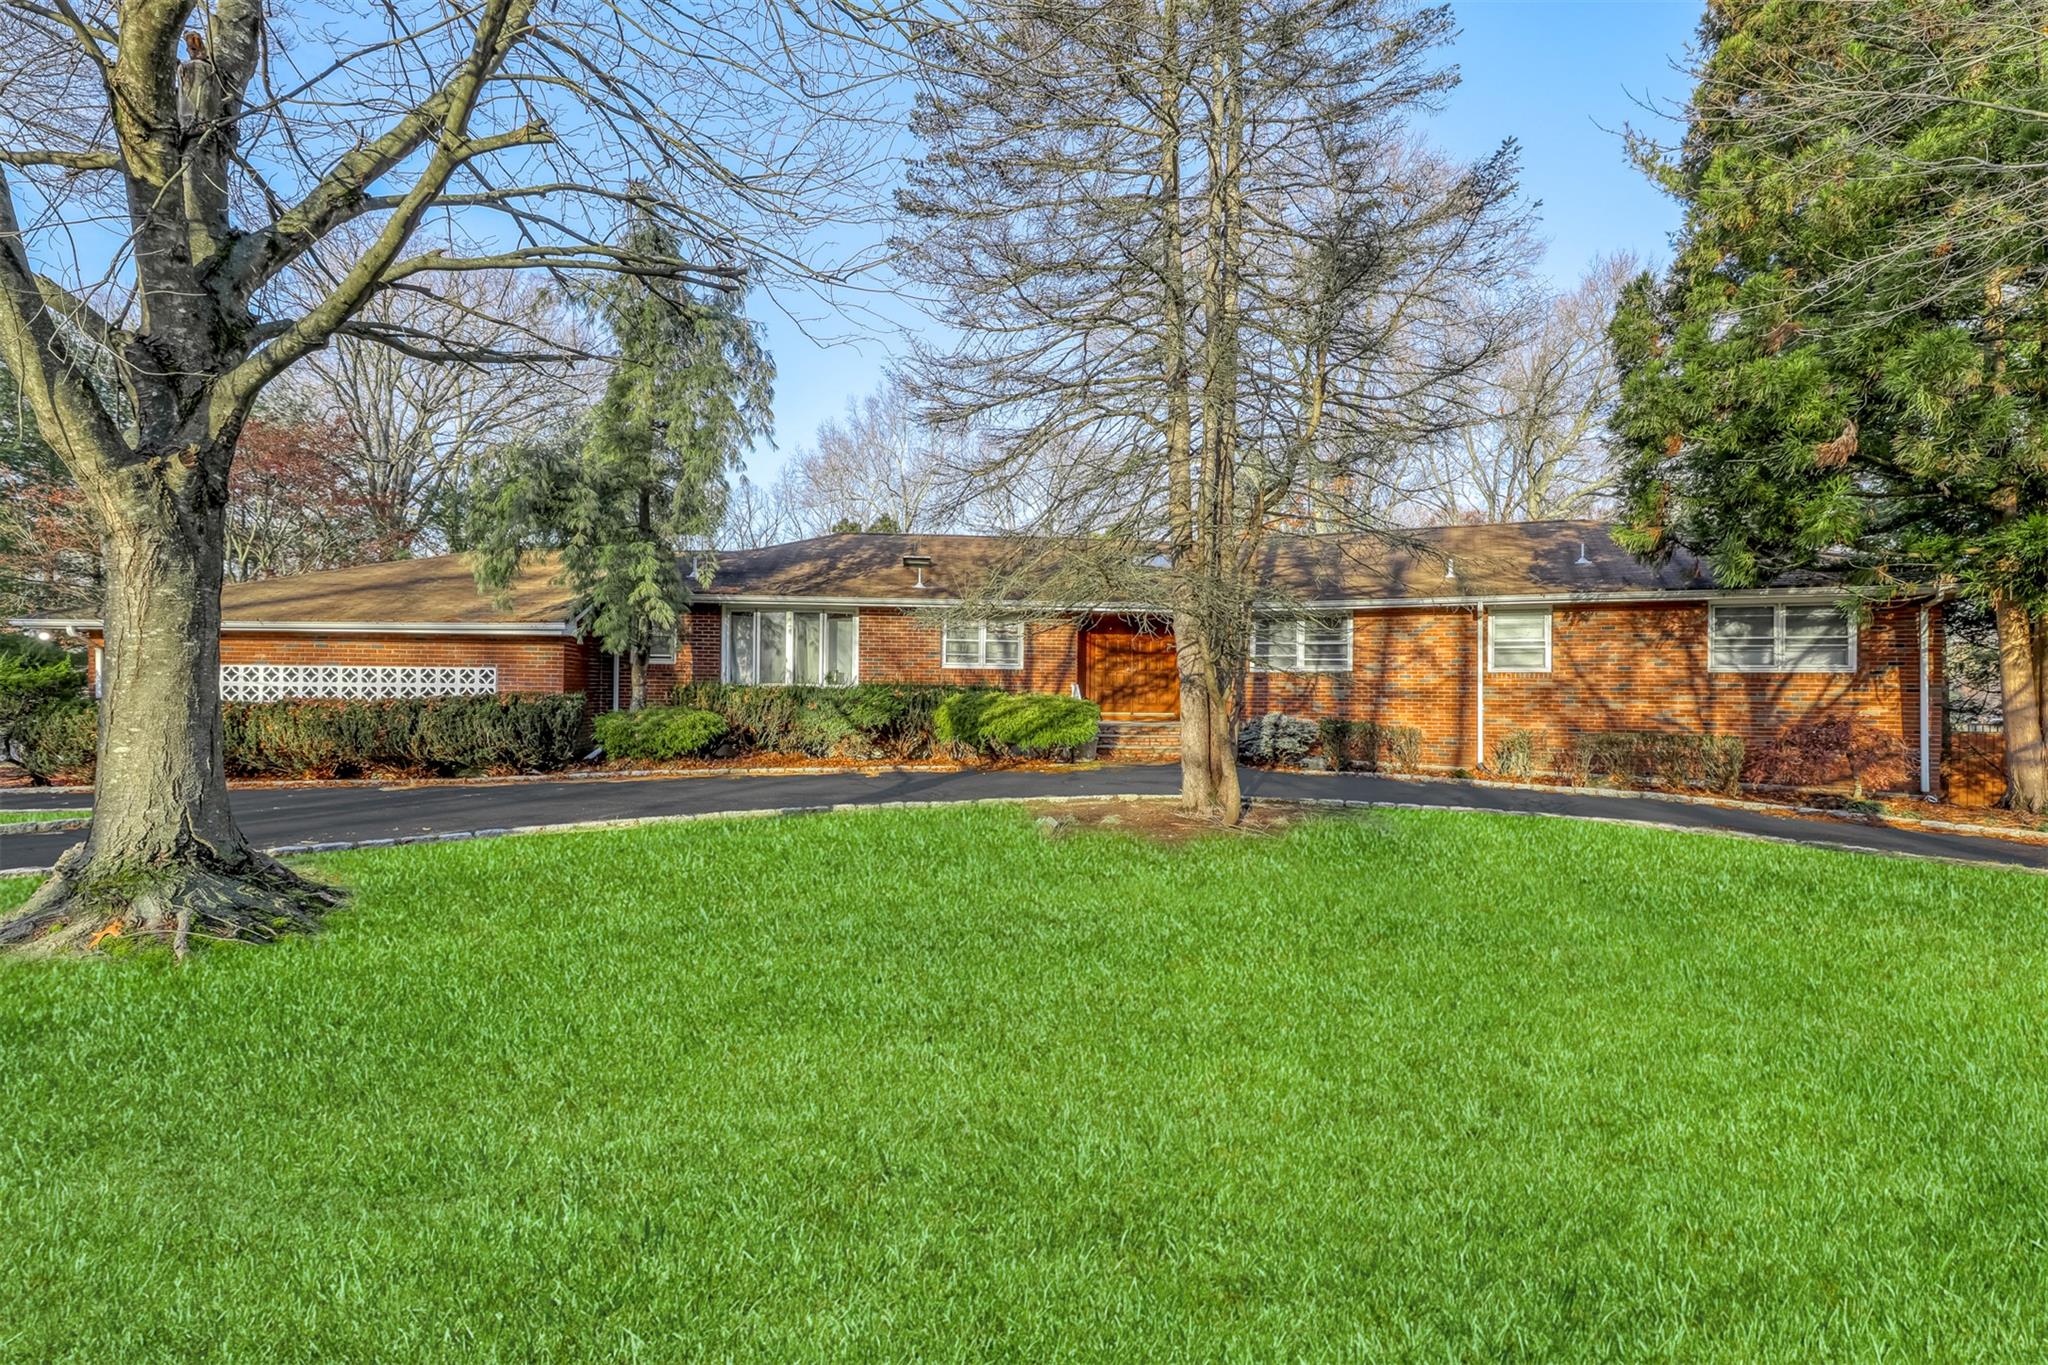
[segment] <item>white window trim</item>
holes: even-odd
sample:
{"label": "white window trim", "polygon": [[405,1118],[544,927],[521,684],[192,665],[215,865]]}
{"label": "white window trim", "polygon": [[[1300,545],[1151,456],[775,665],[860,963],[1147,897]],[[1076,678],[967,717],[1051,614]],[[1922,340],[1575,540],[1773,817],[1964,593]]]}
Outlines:
{"label": "white window trim", "polygon": [[[1277,667],[1258,661],[1255,651],[1247,662],[1248,672],[1259,674],[1326,673],[1347,673],[1353,670],[1355,624],[1348,613],[1339,618],[1312,614],[1260,617],[1269,627],[1290,623],[1294,626],[1296,667]],[[1307,625],[1313,618],[1339,628],[1344,650],[1341,662],[1328,665],[1309,665],[1304,662]],[[1259,628],[1255,621],[1254,632]]]}
{"label": "white window trim", "polygon": [[[1548,608],[1496,608],[1487,612],[1487,668],[1489,672],[1517,674],[1551,673],[1553,666],[1553,630],[1554,612]],[[1524,667],[1502,666],[1495,661],[1494,630],[1500,615],[1527,616],[1540,614],[1543,622],[1543,661],[1540,666]]]}
{"label": "white window trim", "polygon": [[[860,683],[861,655],[861,613],[857,610],[787,606],[751,607],[730,606],[721,609],[720,647],[720,678],[722,682],[750,686],[793,686],[850,687]],[[791,682],[761,683],[745,683],[733,677],[733,653],[731,641],[732,617],[736,614],[751,616],[755,621],[757,636],[751,656],[758,662],[758,622],[761,612],[782,613],[785,619],[785,655],[794,673],[794,617],[806,614],[822,617],[840,616],[851,620],[853,629],[853,669],[851,677],[844,683],[795,684]],[[820,646],[820,669],[824,672],[829,652],[829,627],[821,623]]]}
{"label": "white window trim", "polygon": [[680,619],[667,638],[667,646],[665,651],[650,643],[645,660],[649,664],[661,664],[672,665],[676,663],[678,658],[680,633],[684,623]]}
{"label": "white window trim", "polygon": [[[1710,602],[1708,608],[1707,663],[1709,673],[1740,674],[1817,674],[1850,675],[1857,673],[1859,664],[1860,624],[1855,618],[1845,613],[1843,617],[1849,635],[1846,666],[1790,666],[1777,662],[1786,655],[1785,618],[1787,608],[1828,607],[1839,610],[1840,603],[1827,599],[1800,599],[1774,602],[1732,600],[1724,602]],[[1768,665],[1723,664],[1714,662],[1717,615],[1724,608],[1748,608],[1770,606],[1774,612],[1773,641],[1773,662]]]}
{"label": "white window trim", "polygon": [[[1021,622],[1015,623],[976,621],[947,622],[942,623],[940,657],[941,669],[962,670],[1019,671],[1023,669],[1029,634]],[[989,628],[992,624],[998,627],[1015,625],[1018,647],[1015,662],[1007,663],[988,661]],[[948,642],[965,640],[971,629],[976,649],[976,662],[955,662],[949,660]]]}

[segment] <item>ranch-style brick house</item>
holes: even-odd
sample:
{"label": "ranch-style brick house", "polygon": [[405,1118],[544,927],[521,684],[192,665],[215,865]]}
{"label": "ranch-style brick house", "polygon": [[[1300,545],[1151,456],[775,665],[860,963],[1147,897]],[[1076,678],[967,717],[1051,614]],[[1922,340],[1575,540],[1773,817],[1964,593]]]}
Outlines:
{"label": "ranch-style brick house", "polygon": [[[1436,527],[1412,533],[1401,546],[1348,534],[1275,537],[1264,566],[1278,609],[1258,621],[1244,709],[1419,727],[1425,770],[1484,769],[1498,734],[1529,730],[1541,762],[1576,731],[1705,730],[1760,744],[1804,723],[1846,719],[1882,732],[1904,756],[1875,785],[1933,792],[1942,754],[1943,632],[1938,598],[1893,601],[1859,617],[1817,580],[1736,592],[1715,587],[1710,566],[1682,553],[1660,567],[1640,563],[1594,521]],[[720,553],[672,649],[649,665],[649,700],[661,702],[680,680],[762,683],[945,682],[1076,694],[1101,703],[1107,747],[1170,748],[1179,700],[1171,634],[1139,605],[1075,611],[1033,607],[1028,624],[968,621],[957,608],[1006,552],[1007,541],[973,536],[856,534]],[[477,592],[465,559],[443,555],[228,586],[223,595],[222,689],[225,699],[509,692],[583,692],[594,710],[618,706],[624,684],[618,661],[579,637],[570,597],[543,562],[525,570],[502,610]],[[97,643],[97,620],[22,621]]]}

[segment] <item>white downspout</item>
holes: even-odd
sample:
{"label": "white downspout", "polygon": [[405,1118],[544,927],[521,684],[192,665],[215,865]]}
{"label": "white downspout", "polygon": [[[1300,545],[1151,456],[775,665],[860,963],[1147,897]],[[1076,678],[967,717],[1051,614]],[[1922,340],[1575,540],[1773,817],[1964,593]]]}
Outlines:
{"label": "white downspout", "polygon": [[611,656],[611,710],[615,712],[620,709],[620,657],[615,651]]}
{"label": "white downspout", "polygon": [[1485,716],[1486,628],[1487,620],[1486,607],[1483,601],[1478,607],[1475,617],[1475,743],[1474,770],[1479,771],[1485,768]]}
{"label": "white downspout", "polygon": [[1918,623],[1919,669],[1919,790],[1924,795],[1933,795],[1931,716],[1931,627],[1930,608],[1924,604],[1919,610]]}

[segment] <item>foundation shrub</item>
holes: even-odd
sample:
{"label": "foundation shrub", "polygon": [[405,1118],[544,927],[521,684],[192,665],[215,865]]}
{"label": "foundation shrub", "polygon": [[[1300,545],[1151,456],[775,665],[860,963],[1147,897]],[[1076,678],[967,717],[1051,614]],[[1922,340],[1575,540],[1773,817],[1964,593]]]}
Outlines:
{"label": "foundation shrub", "polygon": [[934,712],[933,725],[936,741],[957,753],[972,752],[999,756],[1076,758],[1099,737],[1100,710],[1096,703],[1058,694],[1013,693],[979,689],[958,692],[946,698]]}
{"label": "foundation shrub", "polygon": [[849,687],[765,686],[702,682],[679,687],[672,698],[673,704],[715,712],[727,722],[732,742],[747,751],[913,758],[929,755],[935,743],[934,716],[941,703],[959,689],[912,685],[864,684]]}
{"label": "foundation shrub", "polygon": [[728,733],[728,723],[716,712],[688,707],[668,706],[602,714],[594,722],[595,737],[609,758],[670,759],[702,755]]}
{"label": "foundation shrub", "polygon": [[1667,787],[1694,787],[1733,795],[1741,783],[1745,747],[1740,737],[1695,733],[1643,731],[1582,732],[1573,736],[1561,764],[1581,786],[1598,779],[1613,782],[1640,782]]}
{"label": "foundation shrub", "polygon": [[1422,747],[1422,733],[1419,727],[1325,717],[1318,725],[1318,740],[1323,754],[1335,771],[1413,771],[1419,766]]}
{"label": "foundation shrub", "polygon": [[58,651],[25,647],[0,651],[0,757],[12,762],[37,783],[46,783],[56,777],[91,768],[96,741],[96,711],[86,695],[84,673]]}
{"label": "foundation shrub", "polygon": [[1910,768],[1908,746],[1897,736],[1873,726],[1844,719],[1793,725],[1749,750],[1743,766],[1743,781],[1750,784],[1795,787],[1827,787],[1848,786],[1886,788],[1902,785]]}
{"label": "foundation shrub", "polygon": [[578,755],[583,727],[581,694],[514,695],[353,700],[310,699],[223,705],[224,747],[231,775],[346,777],[370,770],[395,769],[451,775],[504,771],[552,771],[569,765]]}
{"label": "foundation shrub", "polygon": [[1491,758],[1493,771],[1498,776],[1512,780],[1527,780],[1534,772],[1535,739],[1532,733],[1525,729],[1511,729],[1498,737],[1495,741]]}
{"label": "foundation shrub", "polygon": [[1238,739],[1239,757],[1246,762],[1259,765],[1297,765],[1315,746],[1320,735],[1317,722],[1276,712],[1271,712],[1246,722],[1240,729]]}

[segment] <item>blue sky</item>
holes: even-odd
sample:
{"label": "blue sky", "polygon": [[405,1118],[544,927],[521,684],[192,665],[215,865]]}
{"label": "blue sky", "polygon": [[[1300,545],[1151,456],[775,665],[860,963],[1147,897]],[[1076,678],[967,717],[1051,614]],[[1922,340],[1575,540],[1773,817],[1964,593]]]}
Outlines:
{"label": "blue sky", "polygon": [[[1688,85],[1671,65],[1683,55],[1702,8],[1694,0],[1453,0],[1461,33],[1450,54],[1464,80],[1430,130],[1441,147],[1459,156],[1477,157],[1512,135],[1523,145],[1525,193],[1542,202],[1542,230],[1548,246],[1542,269],[1558,284],[1569,284],[1600,253],[1627,250],[1661,265],[1678,218],[1677,206],[1647,183],[1624,158],[1617,132],[1623,124],[1651,122],[1637,102],[1683,99]],[[811,443],[819,422],[842,413],[848,398],[867,392],[880,379],[897,341],[857,320],[817,317],[802,327],[770,308],[761,310],[778,367],[775,449],[759,449],[748,462],[750,478],[770,479],[790,452]],[[821,346],[813,336],[853,338]],[[801,305],[815,315],[815,300]]]}

